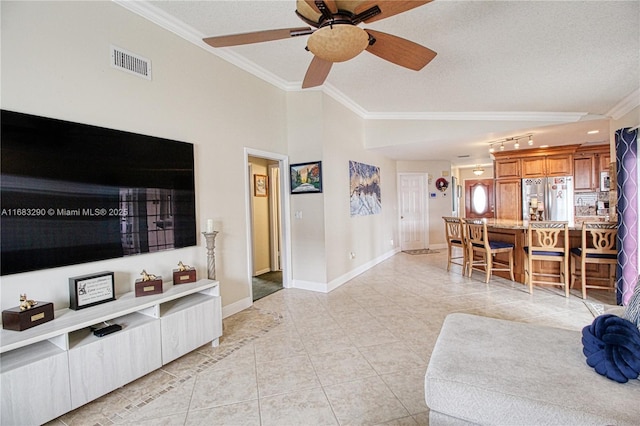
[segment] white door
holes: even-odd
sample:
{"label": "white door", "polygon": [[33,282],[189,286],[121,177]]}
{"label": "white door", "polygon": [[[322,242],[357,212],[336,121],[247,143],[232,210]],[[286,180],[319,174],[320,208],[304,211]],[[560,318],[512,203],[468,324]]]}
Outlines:
{"label": "white door", "polygon": [[400,246],[401,250],[414,250],[428,248],[429,243],[428,239],[426,213],[427,209],[426,186],[426,174],[421,174],[410,173],[408,174],[399,174],[400,236]]}

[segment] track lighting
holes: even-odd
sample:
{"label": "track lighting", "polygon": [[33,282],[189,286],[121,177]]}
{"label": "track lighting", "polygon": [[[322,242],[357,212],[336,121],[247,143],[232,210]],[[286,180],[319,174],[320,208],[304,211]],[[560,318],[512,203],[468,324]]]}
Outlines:
{"label": "track lighting", "polygon": [[499,150],[504,152],[505,148],[505,143],[513,143],[513,149],[519,149],[520,145],[519,141],[522,139],[528,138],[527,144],[532,147],[533,141],[532,134],[525,134],[493,141],[489,142],[489,152],[493,154],[496,150],[495,147],[499,144]]}

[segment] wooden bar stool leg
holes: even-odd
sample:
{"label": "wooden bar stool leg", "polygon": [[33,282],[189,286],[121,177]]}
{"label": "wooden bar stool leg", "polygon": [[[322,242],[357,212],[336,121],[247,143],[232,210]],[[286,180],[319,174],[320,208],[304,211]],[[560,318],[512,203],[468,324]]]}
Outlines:
{"label": "wooden bar stool leg", "polygon": [[568,266],[569,259],[566,260],[568,261],[562,261],[564,273],[563,271],[563,279],[565,290],[565,297],[569,298],[569,280],[570,282],[569,273],[569,264]]}
{"label": "wooden bar stool leg", "polygon": [[514,272],[514,252],[512,249],[509,254],[509,263],[510,275],[511,281],[515,281]]}
{"label": "wooden bar stool leg", "polygon": [[585,299],[587,298],[587,286],[585,273],[586,267],[586,263],[583,261],[581,261],[581,273],[582,293],[582,298]]}
{"label": "wooden bar stool leg", "polygon": [[493,258],[492,254],[487,254],[486,257],[486,267],[485,265],[486,271],[486,276],[485,283],[488,283],[490,279],[492,269],[493,265]]}

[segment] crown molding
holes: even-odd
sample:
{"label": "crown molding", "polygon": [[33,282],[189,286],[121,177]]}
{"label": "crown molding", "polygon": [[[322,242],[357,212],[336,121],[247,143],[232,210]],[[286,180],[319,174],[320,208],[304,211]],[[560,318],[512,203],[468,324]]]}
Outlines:
{"label": "crown molding", "polygon": [[113,0],[113,2],[134,13],[173,33],[199,47],[267,82],[283,90],[288,91],[295,90],[294,84],[288,82],[234,52],[224,49],[217,49],[210,46],[203,41],[206,36],[193,28],[149,3],[145,1]]}
{"label": "crown molding", "polygon": [[397,113],[367,113],[365,118],[373,120],[427,120],[450,121],[512,121],[557,122],[575,122],[579,121],[589,113],[583,112],[534,112],[518,111],[512,112],[419,112]]}
{"label": "crown molding", "polygon": [[632,110],[640,105],[640,89],[636,89],[636,90],[626,97],[615,106],[609,111],[605,115],[612,117],[614,120],[618,120]]}
{"label": "crown molding", "polygon": [[[317,89],[328,95],[363,119],[368,120],[421,120],[454,121],[508,121],[553,122],[564,123],[580,121],[588,114],[583,112],[434,112],[370,112],[366,110],[332,85],[325,83],[322,87]],[[279,77],[232,51],[225,49],[217,49],[210,46],[203,41],[206,36],[160,9],[145,1],[111,0],[116,4],[144,18],[232,64],[267,82],[284,91],[301,91],[301,82],[289,82]],[[637,105],[640,92],[636,91],[622,102],[624,106],[620,108],[623,115]],[[635,101],[635,105],[627,110],[628,105]]]}

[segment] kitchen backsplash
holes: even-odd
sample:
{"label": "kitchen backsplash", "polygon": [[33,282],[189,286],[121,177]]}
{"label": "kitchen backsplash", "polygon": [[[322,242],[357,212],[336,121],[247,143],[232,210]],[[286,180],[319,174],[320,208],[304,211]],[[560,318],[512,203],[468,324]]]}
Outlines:
{"label": "kitchen backsplash", "polygon": [[575,217],[585,216],[609,215],[609,192],[582,192],[574,194]]}

